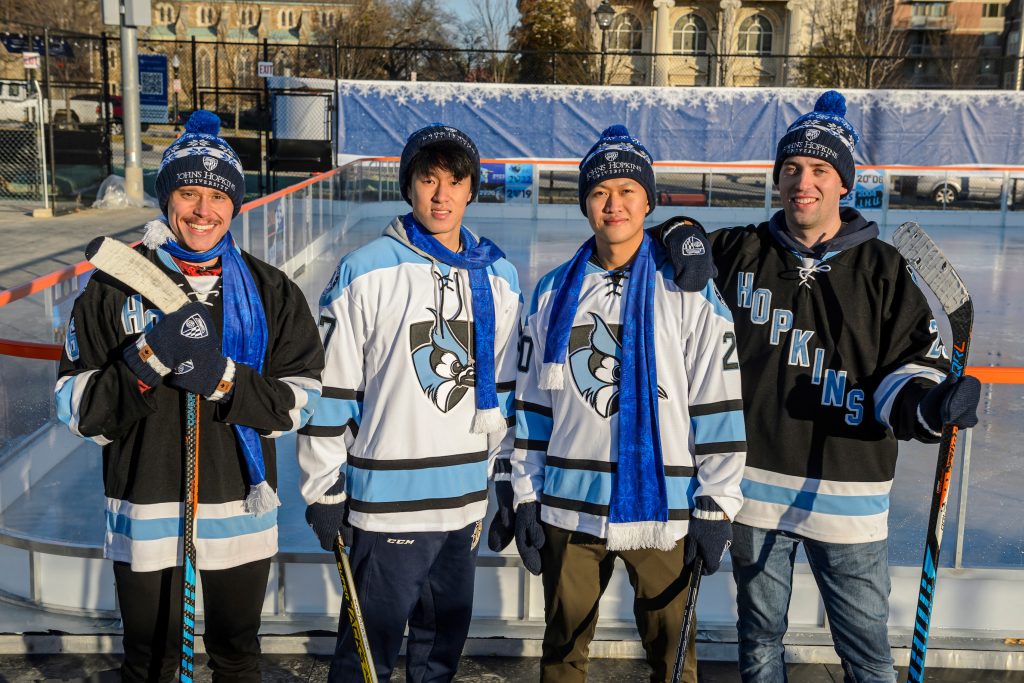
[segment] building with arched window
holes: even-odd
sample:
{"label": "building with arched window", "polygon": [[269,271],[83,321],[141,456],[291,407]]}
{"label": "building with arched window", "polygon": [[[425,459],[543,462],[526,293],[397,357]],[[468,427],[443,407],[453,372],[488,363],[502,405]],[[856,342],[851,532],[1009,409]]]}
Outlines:
{"label": "building with arched window", "polygon": [[[822,23],[826,16],[840,17],[842,21],[853,21],[847,0],[607,0],[616,13],[604,37],[608,54],[607,82],[613,84],[686,85],[785,85],[790,82],[785,56],[805,54],[820,43],[823,34]],[[601,43],[600,30],[592,17],[588,17],[593,30],[595,46]],[[592,12],[601,4],[601,0],[586,0]]]}

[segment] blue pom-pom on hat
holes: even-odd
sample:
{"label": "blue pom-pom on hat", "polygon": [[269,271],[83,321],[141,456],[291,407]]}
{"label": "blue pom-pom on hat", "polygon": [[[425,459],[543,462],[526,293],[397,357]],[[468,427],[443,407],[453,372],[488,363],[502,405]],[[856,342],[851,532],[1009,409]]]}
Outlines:
{"label": "blue pom-pom on hat", "polygon": [[837,91],[833,90],[829,90],[821,95],[817,100],[814,107],[814,111],[824,113],[833,114],[844,118],[847,110],[845,97]]}
{"label": "blue pom-pom on hat", "polygon": [[185,133],[202,134],[214,136],[218,136],[221,126],[221,121],[219,117],[212,112],[205,110],[196,110],[191,115],[185,125]]}

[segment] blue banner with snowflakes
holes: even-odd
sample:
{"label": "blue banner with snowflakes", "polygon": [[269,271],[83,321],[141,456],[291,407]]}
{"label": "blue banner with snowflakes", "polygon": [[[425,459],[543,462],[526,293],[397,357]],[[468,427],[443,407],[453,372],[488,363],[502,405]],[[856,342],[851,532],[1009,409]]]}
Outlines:
{"label": "blue banner with snowflakes", "polygon": [[[607,125],[622,123],[661,161],[721,162],[768,161],[774,158],[776,143],[794,119],[811,110],[821,90],[760,88],[659,88],[341,81],[337,85],[339,100],[339,154],[398,156],[409,133],[431,122],[443,122],[460,128],[475,140],[484,158],[580,158]],[[848,119],[862,136],[855,155],[858,165],[1024,165],[1024,93],[1008,91],[850,91],[846,91]]]}

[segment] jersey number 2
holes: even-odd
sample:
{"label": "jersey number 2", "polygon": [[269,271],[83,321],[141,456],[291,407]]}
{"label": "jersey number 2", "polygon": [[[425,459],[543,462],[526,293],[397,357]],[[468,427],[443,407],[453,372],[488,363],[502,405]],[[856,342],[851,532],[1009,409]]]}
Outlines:
{"label": "jersey number 2", "polygon": [[740,368],[736,357],[736,338],[734,332],[730,331],[724,333],[723,338],[723,345],[728,346],[723,357],[723,370],[734,370]]}

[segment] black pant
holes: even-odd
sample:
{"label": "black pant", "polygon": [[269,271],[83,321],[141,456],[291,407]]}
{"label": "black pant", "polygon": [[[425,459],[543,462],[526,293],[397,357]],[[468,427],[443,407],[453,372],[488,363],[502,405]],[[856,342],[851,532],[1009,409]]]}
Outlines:
{"label": "black pant", "polygon": [[[181,566],[150,572],[134,572],[127,563],[115,562],[113,567],[124,632],[123,643],[125,658],[122,668],[122,681],[173,681],[181,659],[183,574]],[[203,639],[213,673],[213,680],[219,682],[260,682],[260,646],[257,636],[271,562],[269,558],[222,570],[203,570],[199,572],[202,585],[205,629]]]}

